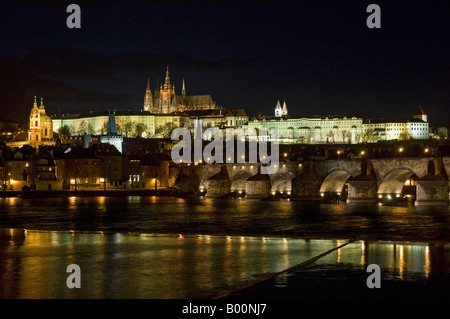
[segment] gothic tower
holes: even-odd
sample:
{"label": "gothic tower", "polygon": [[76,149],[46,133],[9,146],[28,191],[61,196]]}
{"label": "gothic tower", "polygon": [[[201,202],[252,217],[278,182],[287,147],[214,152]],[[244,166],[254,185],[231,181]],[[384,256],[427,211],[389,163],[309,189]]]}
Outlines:
{"label": "gothic tower", "polygon": [[182,88],[182,95],[184,99],[186,96],[185,81],[183,77]]}
{"label": "gothic tower", "polygon": [[287,116],[288,114],[287,105],[286,107],[286,102],[284,102],[283,105],[282,112],[282,116]]}
{"label": "gothic tower", "polygon": [[275,112],[275,116],[277,117],[281,117],[282,115],[282,110],[279,100],[278,100],[276,105]]}
{"label": "gothic tower", "polygon": [[175,90],[174,85],[170,83],[169,69],[167,66],[165,81],[164,86],[161,85],[160,94],[160,108],[161,108],[160,112],[163,113],[169,113],[173,111],[172,108],[172,100],[175,95]]}
{"label": "gothic tower", "polygon": [[150,88],[149,79],[148,80],[148,81],[144,99],[143,110],[149,112],[153,112],[153,96]]}
{"label": "gothic tower", "polygon": [[122,153],[123,138],[123,134],[118,134],[116,126],[115,115],[114,113],[110,113],[109,116],[107,127],[107,132],[105,136],[102,132],[102,134],[100,138],[101,143],[108,143],[111,145],[115,146],[117,150],[121,153]]}

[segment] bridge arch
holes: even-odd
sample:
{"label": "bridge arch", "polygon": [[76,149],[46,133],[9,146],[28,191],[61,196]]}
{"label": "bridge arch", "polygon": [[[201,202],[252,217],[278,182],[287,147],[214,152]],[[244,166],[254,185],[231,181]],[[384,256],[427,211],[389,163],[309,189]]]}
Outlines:
{"label": "bridge arch", "polygon": [[274,193],[285,193],[290,194],[292,190],[292,179],[296,176],[295,173],[285,169],[280,169],[273,177],[271,181],[271,192]]}
{"label": "bridge arch", "polygon": [[402,194],[404,185],[407,180],[413,176],[417,177],[412,169],[405,167],[400,168],[396,168],[392,170],[388,173],[386,175],[379,185],[377,193],[379,198],[386,196],[395,196],[400,197]]}
{"label": "bridge arch", "polygon": [[241,192],[245,192],[246,188],[246,183],[247,179],[253,176],[252,172],[248,170],[240,170],[240,171],[234,174],[231,180],[231,191]]}
{"label": "bridge arch", "polygon": [[217,171],[207,170],[202,176],[200,179],[199,188],[199,189],[201,192],[206,191],[208,185],[207,183],[209,179],[213,176],[219,172]]}
{"label": "bridge arch", "polygon": [[332,193],[336,194],[341,195],[344,190],[345,184],[348,179],[352,176],[348,171],[339,169],[329,173],[322,182],[320,188],[320,192],[321,196]]}

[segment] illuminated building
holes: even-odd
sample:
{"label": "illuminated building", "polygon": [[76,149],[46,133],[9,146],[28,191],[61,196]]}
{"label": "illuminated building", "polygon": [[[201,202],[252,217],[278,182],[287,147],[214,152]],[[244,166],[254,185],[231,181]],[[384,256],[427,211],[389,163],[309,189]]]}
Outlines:
{"label": "illuminated building", "polygon": [[[297,117],[289,116],[285,101],[282,108],[278,100],[275,109],[275,116],[261,116],[251,119],[246,126],[249,136],[253,134],[258,135],[260,140],[274,140],[271,129],[278,129],[278,142],[283,143],[305,143],[309,144],[322,143],[340,143],[355,144],[361,142],[363,118],[353,117],[322,116],[308,117]],[[265,130],[268,134],[263,136],[260,130]],[[260,134],[256,134],[258,130]]]}
{"label": "illuminated building", "polygon": [[184,78],[182,85],[181,95],[177,95],[175,92],[175,85],[170,81],[169,68],[167,67],[164,84],[161,84],[160,88],[155,90],[155,94],[152,94],[149,82],[147,82],[147,86],[144,98],[143,110],[155,114],[166,114],[176,112],[180,112],[192,110],[200,110],[215,109],[217,104],[212,99],[211,94],[203,95],[186,95],[186,88]]}
{"label": "illuminated building", "polygon": [[418,111],[412,118],[400,119],[369,119],[364,122],[363,127],[363,141],[371,143],[381,140],[398,140],[421,139],[429,139],[429,124],[427,121],[427,116],[420,106]]}
{"label": "illuminated building", "polygon": [[88,148],[77,147],[69,148],[62,154],[56,157],[57,171],[57,178],[62,181],[64,189],[78,190],[99,189],[110,189],[123,188],[124,180],[122,174],[122,154],[112,145],[99,143],[101,144],[94,144]]}
{"label": "illuminated building", "polygon": [[114,146],[121,154],[122,152],[123,137],[122,134],[118,134],[115,122],[115,118],[114,114],[109,114],[109,118],[108,122],[106,135],[102,134],[100,138],[101,143],[107,143]]}
{"label": "illuminated building", "polygon": [[[251,119],[245,127],[249,135],[258,135],[259,140],[273,141],[275,138],[271,129],[277,129],[278,136],[277,141],[281,143],[329,144],[355,144],[364,142],[373,143],[382,140],[394,140],[425,139],[429,138],[429,124],[426,115],[421,107],[413,118],[403,119],[363,119],[362,117],[348,116],[335,116],[331,115],[327,116],[297,117],[289,116],[285,101],[282,108],[278,100],[275,109],[275,116],[260,116]],[[265,129],[266,135],[258,134]]]}
{"label": "illuminated building", "polygon": [[28,133],[28,144],[34,147],[41,145],[54,145],[55,141],[53,137],[53,123],[51,118],[45,113],[45,109],[43,104],[43,100],[41,97],[41,103],[39,107],[37,106],[36,97],[34,97],[33,107],[30,114],[29,128]]}

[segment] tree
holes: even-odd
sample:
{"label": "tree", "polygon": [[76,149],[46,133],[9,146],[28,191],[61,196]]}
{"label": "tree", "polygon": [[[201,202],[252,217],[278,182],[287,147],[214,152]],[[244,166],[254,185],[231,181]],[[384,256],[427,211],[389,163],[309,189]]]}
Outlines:
{"label": "tree", "polygon": [[71,136],[71,134],[70,127],[67,125],[65,125],[61,127],[58,130],[59,134],[63,136]]}
{"label": "tree", "polygon": [[410,138],[410,134],[408,132],[402,131],[399,135],[399,140],[409,140]]}
{"label": "tree", "polygon": [[135,137],[141,137],[143,132],[144,133],[147,129],[147,125],[142,123],[137,123],[135,126],[134,130],[135,134]]}
{"label": "tree", "polygon": [[107,120],[103,122],[102,129],[102,134],[106,134],[107,133],[108,121],[109,120]]}
{"label": "tree", "polygon": [[88,123],[84,120],[82,120],[79,124],[77,132],[78,135],[82,135],[86,132],[88,125]]}
{"label": "tree", "polygon": [[126,137],[128,137],[128,134],[131,134],[135,128],[135,126],[136,124],[128,119],[127,119],[124,125],[124,129]]}
{"label": "tree", "polygon": [[155,135],[159,134],[163,136],[164,137],[170,137],[172,130],[176,128],[173,124],[172,122],[168,122],[163,125],[160,125],[155,131]]}
{"label": "tree", "polygon": [[374,130],[370,128],[365,131],[362,136],[362,141],[365,143],[369,143],[373,142],[374,136]]}
{"label": "tree", "polygon": [[327,134],[326,136],[327,138],[327,143],[332,143],[330,142],[334,143],[334,135],[333,131],[330,130]]}
{"label": "tree", "polygon": [[87,126],[86,132],[91,135],[95,134],[95,131],[91,123],[89,122]]}
{"label": "tree", "polygon": [[445,127],[440,127],[437,129],[437,133],[438,137],[444,139],[442,138],[447,138],[448,136],[448,129]]}

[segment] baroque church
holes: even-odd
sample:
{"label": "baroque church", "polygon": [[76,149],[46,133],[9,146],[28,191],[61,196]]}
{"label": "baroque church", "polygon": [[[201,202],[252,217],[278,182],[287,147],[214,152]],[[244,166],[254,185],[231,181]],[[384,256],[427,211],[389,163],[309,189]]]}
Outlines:
{"label": "baroque church", "polygon": [[176,112],[180,112],[196,110],[208,110],[216,108],[216,104],[212,99],[211,94],[203,95],[187,95],[184,78],[182,84],[181,95],[177,95],[175,92],[175,85],[170,81],[169,68],[167,67],[164,84],[161,83],[160,87],[156,89],[154,95],[151,90],[149,80],[148,81],[144,99],[143,110],[155,114],[166,114]]}
{"label": "baroque church", "polygon": [[34,147],[41,145],[55,145],[55,140],[53,136],[53,123],[51,118],[46,114],[44,105],[43,104],[43,98],[41,98],[41,103],[39,107],[37,106],[36,97],[35,95],[33,106],[30,113],[30,121],[27,140],[29,144]]}

